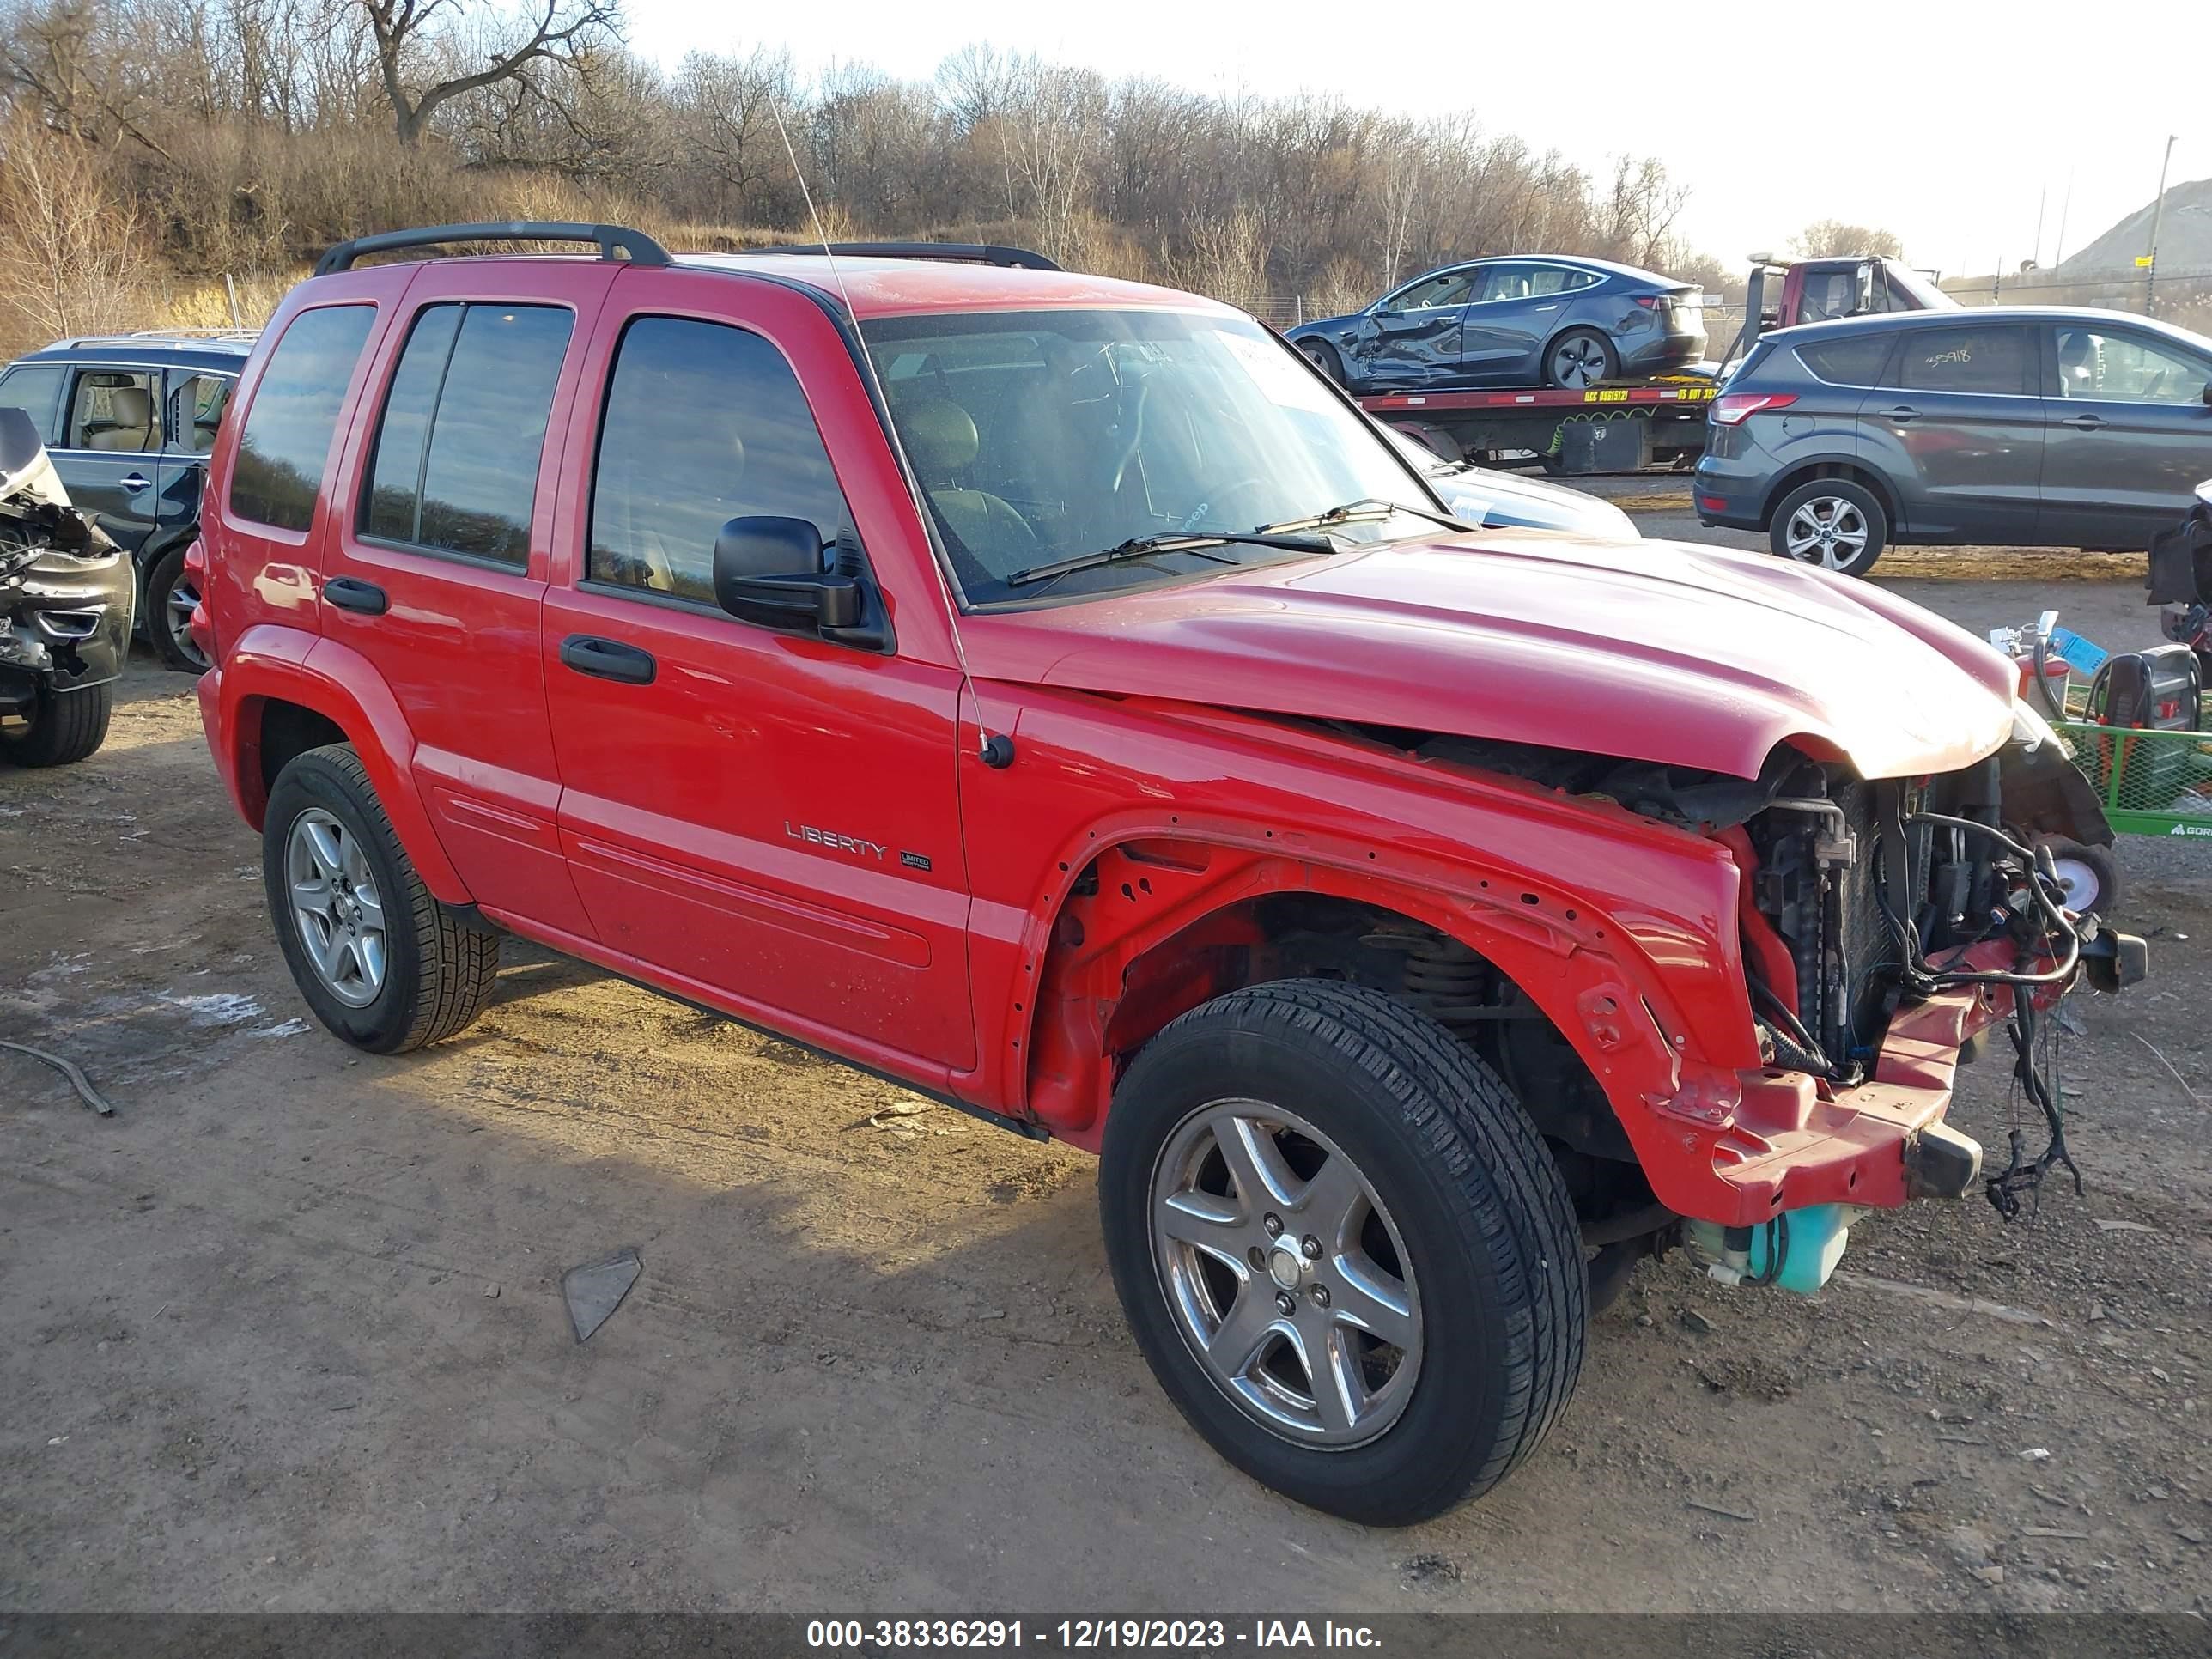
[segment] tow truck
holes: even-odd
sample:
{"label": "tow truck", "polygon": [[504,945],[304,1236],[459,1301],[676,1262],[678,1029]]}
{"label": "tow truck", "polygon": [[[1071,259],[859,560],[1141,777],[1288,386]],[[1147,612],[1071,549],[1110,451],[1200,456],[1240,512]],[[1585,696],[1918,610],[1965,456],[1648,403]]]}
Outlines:
{"label": "tow truck", "polygon": [[1723,357],[1686,371],[1583,388],[1545,386],[1395,392],[1359,398],[1361,407],[1450,459],[1513,465],[1530,457],[1553,476],[1634,471],[1656,465],[1686,468],[1704,452],[1706,410],[1731,370],[1760,334],[1769,330],[1851,315],[1956,307],[1933,278],[1892,258],[1870,254],[1802,259],[1784,265],[1766,254],[1753,254],[1746,296],[1745,322]]}

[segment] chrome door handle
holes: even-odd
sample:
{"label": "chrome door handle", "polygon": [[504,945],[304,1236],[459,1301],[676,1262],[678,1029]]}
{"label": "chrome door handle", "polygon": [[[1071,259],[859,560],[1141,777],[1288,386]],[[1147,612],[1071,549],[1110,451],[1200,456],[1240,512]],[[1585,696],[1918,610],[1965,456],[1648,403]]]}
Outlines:
{"label": "chrome door handle", "polygon": [[119,482],[120,487],[130,491],[142,490],[149,487],[151,481],[136,471],[124,477]]}

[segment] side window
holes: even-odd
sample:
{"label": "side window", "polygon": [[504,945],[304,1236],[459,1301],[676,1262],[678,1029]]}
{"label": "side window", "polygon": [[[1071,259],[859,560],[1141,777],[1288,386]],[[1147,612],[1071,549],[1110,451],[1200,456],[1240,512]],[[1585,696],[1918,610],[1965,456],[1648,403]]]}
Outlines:
{"label": "side window", "polygon": [[1535,291],[1535,282],[1540,268],[1526,264],[1514,263],[1486,267],[1479,274],[1474,298],[1478,302],[1523,299],[1532,297]]}
{"label": "side window", "polygon": [[234,517],[288,530],[308,529],[327,465],[332,434],[361,351],[374,319],[374,307],[355,304],[319,307],[299,313],[285,331],[261,378],[240,437],[229,490],[229,510]]}
{"label": "side window", "polygon": [[1458,306],[1468,302],[1473,274],[1462,271],[1444,273],[1421,280],[1400,291],[1386,304],[1386,310],[1410,311]]}
{"label": "side window", "polygon": [[13,368],[0,378],[0,407],[20,408],[30,415],[44,442],[54,442],[54,415],[66,368],[59,365],[27,365]]}
{"label": "side window", "polygon": [[562,307],[449,303],[428,307],[417,317],[400,356],[381,416],[359,522],[365,534],[521,565],[527,561],[532,508],[550,404],[573,330],[573,314]]}
{"label": "side window", "polygon": [[70,408],[64,447],[94,451],[138,452],[161,447],[161,429],[156,410],[156,377],[151,373],[107,369],[88,369],[79,373]]}
{"label": "side window", "polygon": [[2207,366],[2161,343],[2155,343],[2137,335],[2063,324],[2055,328],[2057,395],[2074,399],[2182,404],[2200,403],[2207,384]]}
{"label": "side window", "polygon": [[848,508],[796,375],[779,350],[763,338],[737,327],[689,319],[644,316],[630,322],[621,340],[603,411],[592,500],[587,576],[594,580],[713,603],[712,556],[718,531],[731,518],[756,515],[790,516],[814,523],[827,544],[850,524]]}
{"label": "side window", "polygon": [[1831,385],[1856,387],[1875,387],[1894,338],[1893,332],[1875,334],[1859,334],[1843,339],[1803,344],[1796,348],[1796,355],[1814,376]]}
{"label": "side window", "polygon": [[1562,266],[1540,265],[1530,268],[1530,294],[1534,297],[1563,295],[1595,285],[1601,279],[1597,274]]}
{"label": "side window", "polygon": [[212,450],[221,416],[234,382],[230,376],[211,373],[184,375],[173,373],[167,410],[167,447],[173,451],[204,456]]}
{"label": "side window", "polygon": [[2027,391],[2030,333],[2021,327],[1968,326],[1905,330],[1896,366],[1886,380],[1896,387],[1931,392],[2021,394]]}

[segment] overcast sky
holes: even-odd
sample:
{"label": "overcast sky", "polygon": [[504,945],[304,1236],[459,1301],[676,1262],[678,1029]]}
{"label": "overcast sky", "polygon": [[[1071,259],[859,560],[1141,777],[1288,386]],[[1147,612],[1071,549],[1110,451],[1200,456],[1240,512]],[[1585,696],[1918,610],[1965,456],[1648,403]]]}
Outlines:
{"label": "overcast sky", "polygon": [[2212,0],[1931,1],[1856,5],[1794,0],[1720,5],[1679,0],[1577,0],[1404,9],[1333,3],[1136,0],[1070,7],[1024,0],[970,0],[957,8],[867,0],[808,7],[733,7],[711,0],[629,0],[633,46],[668,64],[694,47],[727,52],[781,45],[807,68],[858,58],[904,77],[926,77],[949,52],[972,40],[1119,75],[1149,74],[1204,90],[1335,91],[1352,101],[1419,114],[1472,108],[1492,131],[1511,131],[1597,170],[1620,151],[1656,154],[1692,192],[1682,224],[1693,245],[1733,264],[1752,251],[1779,250],[1810,219],[1834,218],[1896,230],[1913,262],[1954,274],[2035,256],[2039,197],[2045,197],[2040,258],[2053,261],[2064,210],[2066,249],[2077,249],[2155,193],[2161,148],[2174,133],[2173,181],[2212,176]]}

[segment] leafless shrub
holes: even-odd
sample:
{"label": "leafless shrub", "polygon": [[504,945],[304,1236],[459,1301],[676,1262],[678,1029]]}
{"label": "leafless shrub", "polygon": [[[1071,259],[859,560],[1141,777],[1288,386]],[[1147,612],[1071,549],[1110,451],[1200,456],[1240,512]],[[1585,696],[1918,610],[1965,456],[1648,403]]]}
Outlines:
{"label": "leafless shrub", "polygon": [[137,217],[131,208],[110,196],[101,156],[86,140],[46,128],[27,112],[17,112],[0,135],[0,320],[13,338],[40,340],[129,326],[138,318],[145,270]]}

